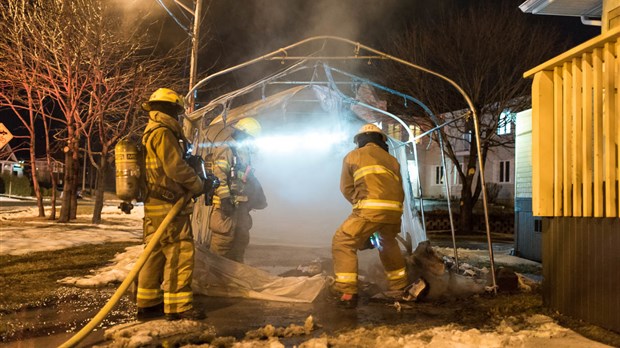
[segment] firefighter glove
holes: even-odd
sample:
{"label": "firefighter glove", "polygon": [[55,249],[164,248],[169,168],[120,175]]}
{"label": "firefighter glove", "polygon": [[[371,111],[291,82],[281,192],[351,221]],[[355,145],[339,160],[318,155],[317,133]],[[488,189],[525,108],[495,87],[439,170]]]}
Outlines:
{"label": "firefighter glove", "polygon": [[215,189],[219,187],[220,183],[218,177],[210,173],[207,173],[205,179],[203,179],[203,191],[205,195],[213,195]]}
{"label": "firefighter glove", "polygon": [[207,174],[205,168],[204,160],[200,156],[194,155],[189,155],[186,159],[187,163],[193,168],[196,173],[203,181],[207,179]]}
{"label": "firefighter glove", "polygon": [[219,187],[220,183],[218,178],[214,175],[210,173],[206,173],[206,177],[203,181],[203,190],[205,197],[205,201],[204,201],[206,206],[211,206],[213,203],[213,198],[216,188]]}
{"label": "firefighter glove", "polygon": [[223,198],[221,199],[220,208],[223,214],[227,217],[231,216],[233,214],[234,210],[234,206],[230,197],[226,197],[228,198]]}

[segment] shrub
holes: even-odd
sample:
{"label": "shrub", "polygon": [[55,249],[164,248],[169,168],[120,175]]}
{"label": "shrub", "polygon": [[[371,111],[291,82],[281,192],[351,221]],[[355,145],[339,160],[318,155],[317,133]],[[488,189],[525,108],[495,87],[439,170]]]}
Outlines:
{"label": "shrub", "polygon": [[487,182],[486,184],[487,198],[489,203],[496,203],[498,197],[502,187],[497,183],[491,182]]}
{"label": "shrub", "polygon": [[0,178],[4,185],[0,185],[1,193],[12,194],[10,195],[28,196],[32,196],[32,187],[27,177],[23,176],[20,177],[7,173],[0,174]]}
{"label": "shrub", "polygon": [[[42,186],[40,187],[41,195],[44,197],[51,197],[52,193],[52,188],[50,187],[42,187]],[[60,195],[57,191],[57,197]]]}

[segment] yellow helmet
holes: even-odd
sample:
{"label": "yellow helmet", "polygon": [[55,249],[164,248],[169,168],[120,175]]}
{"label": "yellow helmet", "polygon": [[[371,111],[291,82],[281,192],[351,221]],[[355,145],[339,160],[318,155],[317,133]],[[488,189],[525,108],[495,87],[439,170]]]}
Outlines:
{"label": "yellow helmet", "polygon": [[168,102],[174,104],[178,110],[178,114],[182,113],[185,109],[184,108],[184,102],[181,96],[174,91],[170,89],[166,88],[159,88],[150,96],[149,101],[142,104],[142,108],[146,111],[152,111],[151,102]]}
{"label": "yellow helmet", "polygon": [[383,141],[387,141],[387,137],[383,131],[378,127],[373,124],[369,123],[362,126],[354,137],[353,141],[357,144],[357,140],[360,135],[367,133],[377,133],[381,134]]}
{"label": "yellow helmet", "polygon": [[262,128],[259,122],[255,118],[247,117],[240,120],[232,126],[236,129],[246,133],[254,137],[259,136]]}

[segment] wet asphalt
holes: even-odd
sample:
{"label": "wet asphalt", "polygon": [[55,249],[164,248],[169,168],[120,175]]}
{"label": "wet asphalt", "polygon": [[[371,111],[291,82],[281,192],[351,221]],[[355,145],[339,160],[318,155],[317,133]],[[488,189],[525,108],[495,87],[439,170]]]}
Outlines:
{"label": "wet asphalt", "polygon": [[[390,302],[371,299],[369,294],[362,293],[358,307],[354,309],[340,308],[326,289],[311,303],[289,303],[238,298],[224,298],[195,295],[195,305],[206,313],[207,318],[202,321],[215,328],[217,336],[231,336],[241,340],[248,331],[271,325],[275,327],[287,327],[292,324],[302,326],[308,316],[312,316],[317,328],[310,336],[317,337],[325,333],[333,334],[339,331],[364,326],[408,324],[416,323],[423,327],[430,327],[434,322],[439,323],[447,317],[459,314],[448,307],[436,306],[432,303],[409,303],[399,308]],[[47,307],[28,309],[13,313],[0,313],[12,326],[9,334],[0,345],[7,347],[50,347],[60,345],[82,328],[105,304],[106,299],[110,297],[115,289],[114,285],[101,289],[84,289],[66,288],[67,294],[62,296],[59,302]],[[129,295],[125,295],[122,300],[97,330],[90,334],[79,346],[84,347],[105,344],[103,333],[105,329],[118,324],[133,321],[136,309]],[[487,243],[482,237],[471,239],[460,238],[456,246],[474,249],[486,249]],[[281,342],[288,347],[307,340],[312,337],[298,337],[282,338]],[[451,236],[433,239],[433,245],[448,247],[452,245]],[[512,241],[494,242],[494,249],[506,250],[512,247]],[[313,257],[322,253],[314,251]],[[329,253],[327,248],[323,253]]]}

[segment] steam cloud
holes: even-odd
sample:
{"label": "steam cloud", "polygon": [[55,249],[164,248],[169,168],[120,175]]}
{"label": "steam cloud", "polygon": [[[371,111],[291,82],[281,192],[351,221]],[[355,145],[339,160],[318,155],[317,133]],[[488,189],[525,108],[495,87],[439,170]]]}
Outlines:
{"label": "steam cloud", "polygon": [[[262,184],[269,205],[265,210],[253,212],[254,227],[251,232],[251,243],[305,246],[330,246],[333,234],[337,228],[351,212],[351,206],[342,195],[339,189],[342,161],[347,152],[353,149],[351,126],[344,129],[336,129],[336,115],[324,118],[314,117],[314,122],[294,123],[279,128],[278,133],[270,133],[267,128],[262,136],[285,140],[267,149],[260,150],[253,162],[256,169],[255,174]],[[310,135],[322,134],[326,137],[322,140]],[[286,137],[277,137],[278,134],[286,134]]]}

